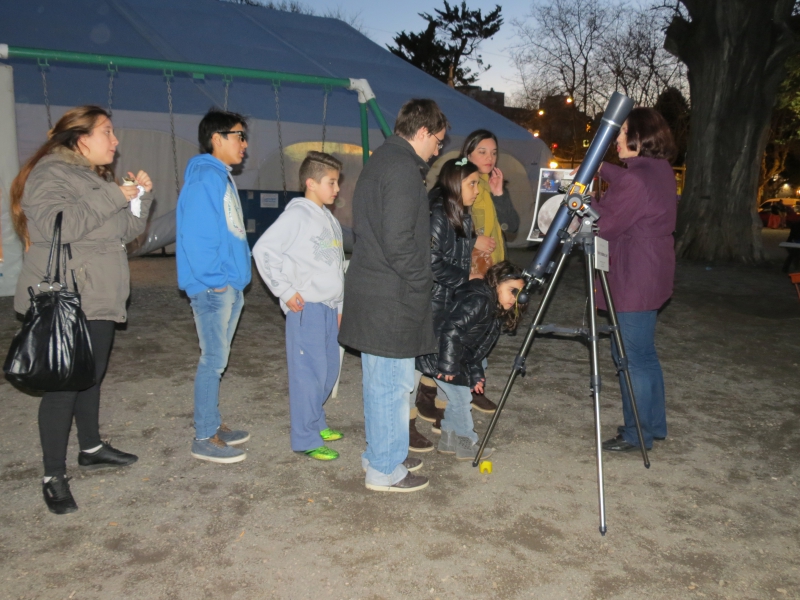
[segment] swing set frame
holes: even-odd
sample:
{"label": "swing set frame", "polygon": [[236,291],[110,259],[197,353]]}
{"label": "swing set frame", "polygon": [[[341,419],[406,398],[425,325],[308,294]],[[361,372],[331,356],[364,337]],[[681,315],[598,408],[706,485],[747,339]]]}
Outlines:
{"label": "swing set frame", "polygon": [[[21,47],[0,44],[0,59],[25,59],[36,60],[45,78],[44,72],[50,65],[48,61],[97,65],[106,67],[112,80],[120,68],[126,68],[162,71],[168,84],[176,72],[188,74],[194,79],[204,79],[208,75],[220,76],[225,86],[225,99],[227,104],[228,87],[234,78],[262,80],[270,81],[275,89],[277,105],[277,95],[281,83],[297,83],[324,87],[325,95],[323,109],[323,121],[327,115],[327,102],[329,91],[335,88],[342,88],[357,92],[360,111],[361,138],[364,164],[368,160],[370,152],[369,147],[368,114],[369,109],[385,137],[391,136],[392,131],[385,120],[374,95],[366,79],[337,78],[235,67],[96,54]],[[323,122],[323,145],[326,124]]]}

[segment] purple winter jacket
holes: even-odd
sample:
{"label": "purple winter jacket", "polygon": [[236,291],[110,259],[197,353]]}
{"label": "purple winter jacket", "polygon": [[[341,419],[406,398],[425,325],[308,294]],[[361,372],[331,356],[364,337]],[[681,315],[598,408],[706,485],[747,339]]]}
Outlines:
{"label": "purple winter jacket", "polygon": [[[672,295],[675,266],[674,240],[673,235],[676,225],[677,201],[675,176],[668,160],[645,157],[632,157],[625,160],[628,169],[607,163],[602,164],[601,177],[609,183],[609,188],[600,201],[592,204],[601,216],[598,222],[600,236],[609,242],[609,284],[617,312],[636,312],[660,309]],[[605,301],[598,281],[596,293],[598,308],[606,309]]]}

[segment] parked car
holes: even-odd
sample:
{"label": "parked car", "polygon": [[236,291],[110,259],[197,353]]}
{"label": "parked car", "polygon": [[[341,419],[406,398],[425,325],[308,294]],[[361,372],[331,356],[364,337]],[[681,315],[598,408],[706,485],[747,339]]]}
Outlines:
{"label": "parked car", "polygon": [[[766,201],[759,206],[758,213],[764,227],[766,227],[768,223],[770,215],[773,214],[773,208],[777,207],[779,214],[781,210],[785,212],[785,224],[788,228],[792,224],[800,222],[800,204],[792,199],[775,198]],[[787,200],[792,203],[787,205]]]}

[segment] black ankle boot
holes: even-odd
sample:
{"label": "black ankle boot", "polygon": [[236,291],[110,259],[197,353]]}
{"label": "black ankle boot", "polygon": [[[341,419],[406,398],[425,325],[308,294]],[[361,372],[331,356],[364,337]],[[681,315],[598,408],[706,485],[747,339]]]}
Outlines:
{"label": "black ankle boot", "polygon": [[71,493],[70,488],[68,483],[69,479],[64,475],[53,476],[48,482],[43,483],[43,493],[44,499],[50,511],[58,515],[65,514],[77,511],[78,507]]}

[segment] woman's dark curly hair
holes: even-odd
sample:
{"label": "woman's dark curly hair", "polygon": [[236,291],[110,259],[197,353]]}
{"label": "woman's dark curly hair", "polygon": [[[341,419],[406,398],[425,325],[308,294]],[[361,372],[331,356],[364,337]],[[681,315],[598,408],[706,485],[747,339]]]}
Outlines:
{"label": "woman's dark curly hair", "polygon": [[515,303],[515,305],[509,309],[504,309],[497,297],[497,287],[504,281],[520,279],[524,280],[521,269],[505,259],[489,268],[484,277],[486,283],[495,291],[496,301],[496,317],[502,319],[504,330],[511,331],[515,330],[523,313],[527,307],[527,304]]}

